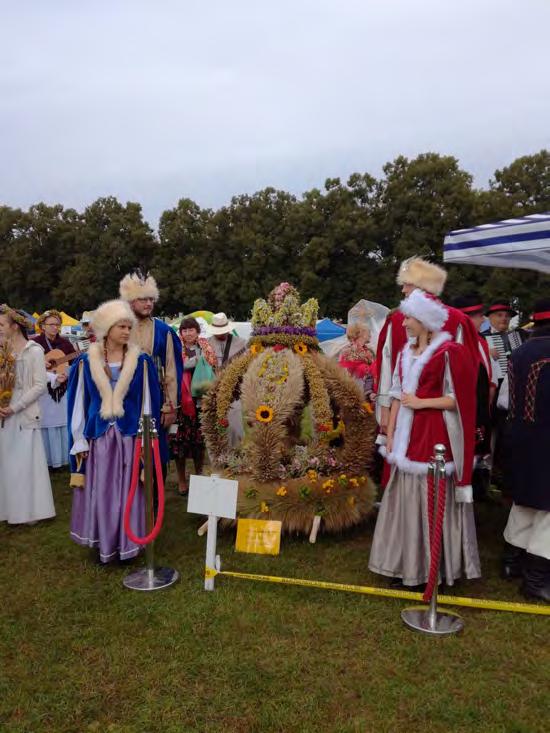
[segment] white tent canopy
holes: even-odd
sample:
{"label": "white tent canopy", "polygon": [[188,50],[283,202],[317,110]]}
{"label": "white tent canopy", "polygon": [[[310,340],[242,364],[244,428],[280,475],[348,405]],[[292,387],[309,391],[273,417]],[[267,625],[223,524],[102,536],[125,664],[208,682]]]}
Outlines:
{"label": "white tent canopy", "polygon": [[444,242],[444,262],[450,264],[465,264],[526,269],[550,273],[550,212],[511,219],[467,229],[455,230],[446,236]]}

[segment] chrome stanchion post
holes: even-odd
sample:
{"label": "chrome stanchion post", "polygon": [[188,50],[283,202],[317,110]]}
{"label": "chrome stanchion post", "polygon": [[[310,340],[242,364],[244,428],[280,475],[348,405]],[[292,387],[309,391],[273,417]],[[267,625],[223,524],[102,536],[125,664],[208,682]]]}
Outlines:
{"label": "chrome stanchion post", "polygon": [[[154,429],[150,415],[144,415],[143,422],[143,464],[146,534],[148,534],[152,531],[154,523],[153,498],[153,481],[152,458],[152,432]],[[149,584],[153,584],[155,567],[154,562],[154,542],[151,542],[145,546],[145,562]]]}
{"label": "chrome stanchion post", "polygon": [[[154,540],[145,546],[145,567],[129,574],[123,580],[124,586],[130,589],[145,591],[159,590],[173,584],[180,578],[177,570],[167,567],[155,567],[154,554]],[[144,495],[145,505],[146,531],[147,536],[152,532],[155,520],[153,509],[153,462],[152,439],[157,437],[156,422],[149,413],[144,415],[140,423],[140,432],[143,436]]]}
{"label": "chrome stanchion post", "polygon": [[[456,614],[448,611],[442,612],[437,609],[438,584],[436,580],[429,606],[422,606],[404,609],[401,613],[401,617],[406,626],[411,629],[425,634],[439,636],[455,634],[463,630],[463,620]],[[434,456],[429,466],[429,474],[433,474],[434,496],[431,534],[432,538],[436,531],[436,527],[439,501],[445,501],[439,494],[440,480],[446,480],[445,463],[445,446],[437,443],[434,447]]]}

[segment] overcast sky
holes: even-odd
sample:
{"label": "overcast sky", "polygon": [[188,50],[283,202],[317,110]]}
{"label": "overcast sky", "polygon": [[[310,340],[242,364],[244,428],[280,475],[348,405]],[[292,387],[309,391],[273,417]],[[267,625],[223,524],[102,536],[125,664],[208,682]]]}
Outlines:
{"label": "overcast sky", "polygon": [[482,187],[496,170],[518,157],[550,146],[550,0],[0,0],[0,203],[24,208],[41,200],[81,208],[104,194],[141,202],[149,222],[155,227],[160,213],[186,196],[203,206],[219,207],[235,195],[272,185],[299,194],[331,177],[367,171],[379,177],[383,163],[402,153],[410,157],[426,151],[454,154]]}

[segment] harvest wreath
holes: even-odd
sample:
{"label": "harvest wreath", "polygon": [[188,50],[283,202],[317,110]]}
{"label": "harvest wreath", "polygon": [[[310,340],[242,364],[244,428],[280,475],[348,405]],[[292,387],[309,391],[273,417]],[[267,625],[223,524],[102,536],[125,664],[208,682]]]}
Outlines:
{"label": "harvest wreath", "polygon": [[[318,306],[314,298],[301,305],[298,292],[286,282],[273,290],[267,300],[255,301],[252,316],[253,332],[247,352],[233,361],[218,377],[202,400],[202,422],[203,432],[214,469],[239,481],[238,516],[280,519],[285,531],[307,533],[322,520],[324,531],[338,531],[360,522],[372,511],[375,489],[367,474],[373,452],[374,418],[365,407],[360,389],[347,372],[321,352],[315,334]],[[232,448],[228,438],[229,412],[236,399],[240,401],[244,426],[244,437],[240,445]]]}

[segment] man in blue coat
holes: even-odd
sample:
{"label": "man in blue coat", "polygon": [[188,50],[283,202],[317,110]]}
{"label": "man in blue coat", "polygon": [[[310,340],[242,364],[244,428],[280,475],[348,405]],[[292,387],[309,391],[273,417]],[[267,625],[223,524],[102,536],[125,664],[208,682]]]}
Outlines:
{"label": "man in blue coat", "polygon": [[178,406],[180,402],[183,368],[181,343],[174,330],[160,319],[153,316],[154,306],[159,297],[158,287],[152,276],[137,271],[125,276],[120,283],[120,297],[129,303],[138,321],[136,332],[137,341],[142,351],[152,357],[159,377],[160,388],[161,422],[159,429],[161,455],[164,466],[168,463],[169,457],[167,434],[170,427],[175,421]]}
{"label": "man in blue coat", "polygon": [[512,352],[508,367],[508,376],[503,385],[499,397],[499,406],[509,410],[505,435],[506,453],[509,459],[507,467],[514,501],[504,533],[507,545],[503,565],[504,577],[523,576],[522,592],[527,596],[550,603],[550,469],[548,455],[550,444],[550,297],[536,302],[533,315],[534,329],[530,339]]}

